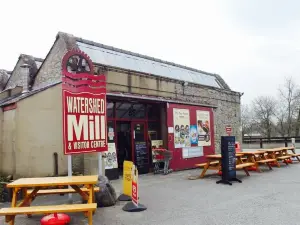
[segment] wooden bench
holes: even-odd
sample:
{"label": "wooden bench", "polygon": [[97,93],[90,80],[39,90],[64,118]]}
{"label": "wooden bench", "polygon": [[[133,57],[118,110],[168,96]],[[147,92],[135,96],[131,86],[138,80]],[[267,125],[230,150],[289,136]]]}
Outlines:
{"label": "wooden bench", "polygon": [[40,214],[44,214],[61,213],[85,212],[88,212],[88,225],[92,225],[92,215],[93,211],[95,211],[97,207],[97,203],[94,203],[90,204],[81,204],[63,205],[41,206],[20,207],[4,208],[0,209],[0,216],[5,216],[6,220],[7,223],[11,222],[11,224],[14,224],[14,220],[16,215]]}
{"label": "wooden bench", "polygon": [[[202,163],[200,164],[195,164],[196,167],[200,167],[200,168],[205,166],[207,163]],[[212,163],[211,161],[209,165],[218,165],[219,163],[219,161],[212,161]]]}
{"label": "wooden bench", "polygon": [[248,167],[255,166],[255,164],[253,163],[244,163],[236,165],[236,169],[243,169]]}
{"label": "wooden bench", "polygon": [[255,161],[258,163],[262,163],[260,164],[267,163],[274,162],[277,160],[275,159],[264,159],[263,160]]}
{"label": "wooden bench", "polygon": [[282,160],[290,159],[292,157],[290,156],[280,156],[278,157],[277,158],[277,159]]}
{"label": "wooden bench", "polygon": [[[60,194],[77,193],[74,189],[68,188],[64,189],[47,189],[39,190],[36,195],[36,196],[43,195]],[[94,192],[99,192],[100,190],[100,188],[98,187],[94,187]],[[81,188],[81,191],[86,192],[90,191],[89,190],[88,188]],[[27,195],[30,195],[31,194],[33,190],[31,189],[29,190],[27,190]]]}
{"label": "wooden bench", "polygon": [[256,165],[253,163],[241,163],[243,164],[238,164],[236,165],[236,169],[243,169],[248,177],[249,175],[250,177],[249,171],[248,173],[247,167],[251,167]]}
{"label": "wooden bench", "polygon": [[281,156],[277,157],[277,160],[282,160],[287,166],[289,164],[287,160],[292,158],[290,157],[292,156]]}

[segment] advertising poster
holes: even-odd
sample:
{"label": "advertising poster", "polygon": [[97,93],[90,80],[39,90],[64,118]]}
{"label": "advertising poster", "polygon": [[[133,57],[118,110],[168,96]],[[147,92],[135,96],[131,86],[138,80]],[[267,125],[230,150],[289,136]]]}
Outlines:
{"label": "advertising poster", "polygon": [[190,117],[189,110],[187,109],[173,109],[173,113],[174,131],[174,138],[175,148],[189,147],[191,146],[190,137]]}
{"label": "advertising poster", "polygon": [[197,121],[198,139],[198,146],[210,146],[211,144],[211,139],[210,120],[210,115],[209,111],[197,111]]}
{"label": "advertising poster", "polygon": [[198,145],[198,136],[197,125],[191,125],[190,128],[190,136],[191,144],[194,145]]}
{"label": "advertising poster", "polygon": [[103,156],[105,160],[105,169],[111,169],[118,168],[118,165],[116,152],[115,143],[108,143],[108,151],[103,154]]}

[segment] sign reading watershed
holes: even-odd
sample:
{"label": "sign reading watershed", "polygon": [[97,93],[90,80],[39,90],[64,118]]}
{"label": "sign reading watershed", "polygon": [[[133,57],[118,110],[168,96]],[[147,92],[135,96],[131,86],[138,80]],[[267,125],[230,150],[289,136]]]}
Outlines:
{"label": "sign reading watershed", "polygon": [[140,169],[147,169],[148,167],[149,162],[148,161],[149,158],[147,146],[146,142],[135,142],[135,150],[136,160],[137,168]]}
{"label": "sign reading watershed", "polygon": [[235,179],[236,177],[236,166],[235,147],[235,137],[233,136],[222,136],[221,139],[221,144],[222,164],[222,179],[224,180],[231,181]]}

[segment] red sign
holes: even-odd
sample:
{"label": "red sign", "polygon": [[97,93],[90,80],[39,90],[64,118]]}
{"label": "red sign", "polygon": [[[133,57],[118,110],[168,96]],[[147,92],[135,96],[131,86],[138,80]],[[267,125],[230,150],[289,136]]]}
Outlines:
{"label": "red sign", "polygon": [[135,166],[133,164],[132,171],[132,196],[131,196],[133,204],[136,204],[134,205],[138,206],[138,172]]}
{"label": "red sign", "polygon": [[63,63],[62,91],[63,111],[63,131],[64,153],[67,154],[74,154],[107,151],[106,120],[106,82],[105,75],[93,75],[93,65],[87,55],[79,51],[70,51],[64,56]]}
{"label": "red sign", "polygon": [[231,135],[232,131],[232,127],[230,126],[226,126],[225,130],[226,128],[226,133],[229,135]]}

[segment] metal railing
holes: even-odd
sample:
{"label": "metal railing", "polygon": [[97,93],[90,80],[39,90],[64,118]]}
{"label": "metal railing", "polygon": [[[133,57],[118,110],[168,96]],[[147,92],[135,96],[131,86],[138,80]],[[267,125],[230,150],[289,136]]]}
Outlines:
{"label": "metal railing", "polygon": [[248,137],[243,137],[243,144],[258,144],[259,142],[260,148],[263,148],[263,144],[265,143],[268,144],[272,143],[276,144],[280,144],[281,143],[285,145],[286,148],[290,142],[291,143],[292,138],[295,138],[295,143],[300,143],[300,137],[292,137],[294,136],[288,137],[269,137],[271,138],[263,137],[256,137],[246,136]]}

